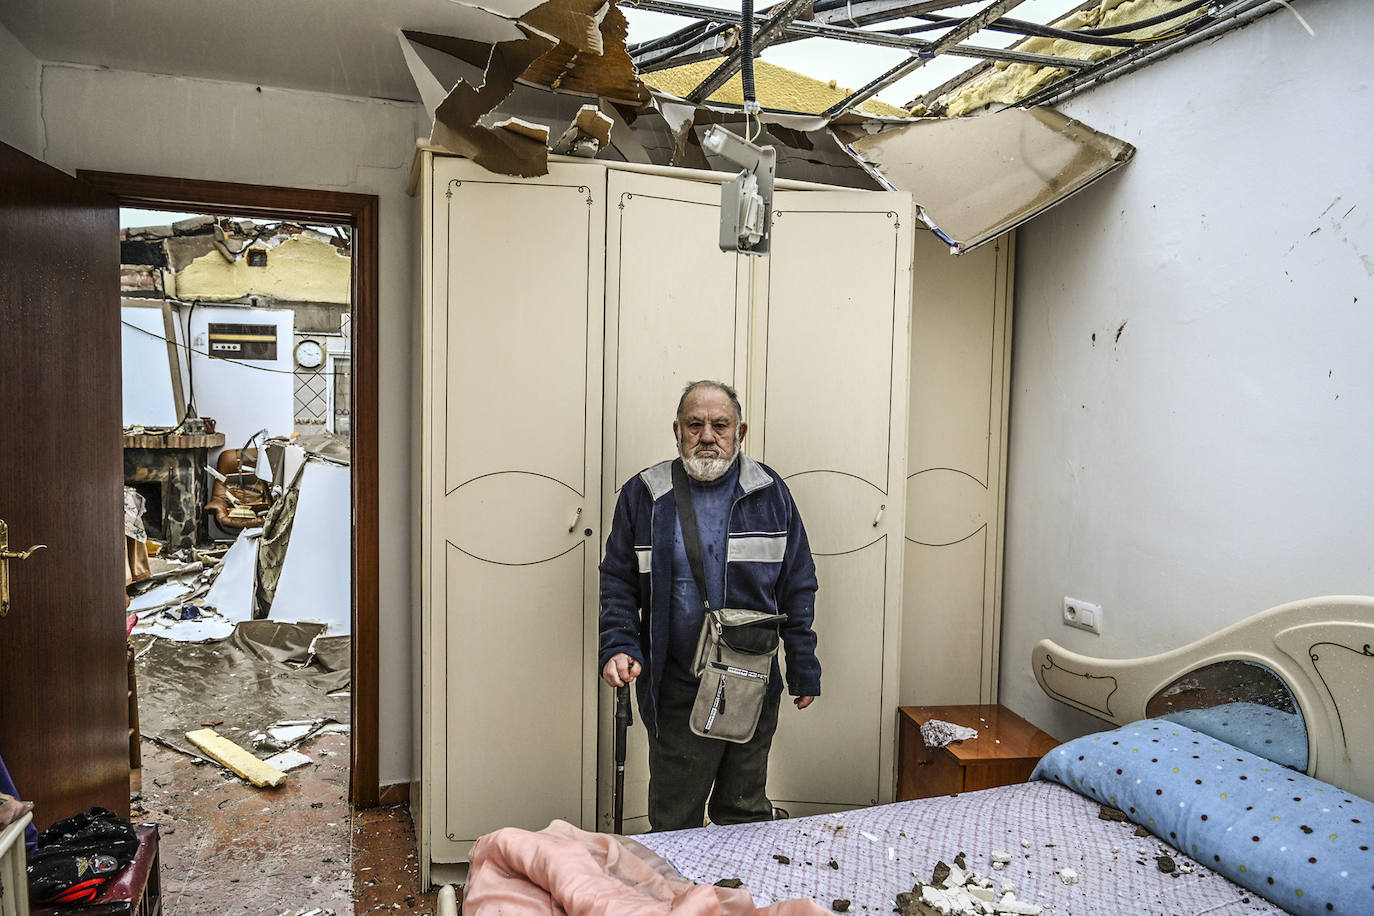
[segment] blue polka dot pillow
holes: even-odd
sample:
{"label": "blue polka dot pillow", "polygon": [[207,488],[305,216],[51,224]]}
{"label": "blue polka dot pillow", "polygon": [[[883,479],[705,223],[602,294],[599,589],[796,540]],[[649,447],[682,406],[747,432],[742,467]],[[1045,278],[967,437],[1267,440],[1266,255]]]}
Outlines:
{"label": "blue polka dot pillow", "polygon": [[1300,914],[1374,914],[1374,803],[1174,722],[1150,718],[1112,731],[1081,737],[1058,747],[1043,758],[1030,778],[1051,780],[1125,812],[1136,822],[1214,870],[1292,912]]}

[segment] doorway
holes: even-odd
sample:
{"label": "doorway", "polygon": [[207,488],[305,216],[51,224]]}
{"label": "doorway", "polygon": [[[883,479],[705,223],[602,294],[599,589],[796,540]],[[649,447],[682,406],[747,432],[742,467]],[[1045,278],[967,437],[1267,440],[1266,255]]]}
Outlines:
{"label": "doorway", "polygon": [[351,545],[351,681],[350,696],[349,799],[354,807],[364,808],[378,805],[378,517],[377,380],[378,202],[376,196],[98,172],[78,172],[79,178],[114,197],[121,207],[166,211],[207,213],[271,223],[289,221],[305,225],[336,225],[348,229],[351,251],[351,348],[349,352],[351,383],[347,388],[351,472],[348,484],[353,518]]}

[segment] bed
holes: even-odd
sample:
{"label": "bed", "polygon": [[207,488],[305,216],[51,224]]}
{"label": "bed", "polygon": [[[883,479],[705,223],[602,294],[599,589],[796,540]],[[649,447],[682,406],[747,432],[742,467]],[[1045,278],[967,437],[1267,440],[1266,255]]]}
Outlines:
{"label": "bed", "polygon": [[[1374,913],[1374,632],[1374,598],[1329,596],[1269,609],[1188,646],[1149,658],[1110,660],[1078,655],[1044,639],[1033,649],[1032,666],[1045,692],[1116,727],[1066,742],[1045,756],[1028,784],[791,820],[615,838],[627,857],[700,892],[718,882],[742,885],[760,908],[800,899],[815,911],[925,914],[944,912],[1107,914]],[[474,852],[467,913],[482,913],[481,840]]]}

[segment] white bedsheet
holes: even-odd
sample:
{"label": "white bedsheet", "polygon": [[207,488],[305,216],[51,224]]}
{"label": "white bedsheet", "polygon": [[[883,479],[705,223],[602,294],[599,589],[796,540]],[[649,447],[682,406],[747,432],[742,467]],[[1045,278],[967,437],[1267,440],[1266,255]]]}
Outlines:
{"label": "white bedsheet", "polygon": [[[1099,804],[1055,783],[1032,783],[792,820],[642,835],[634,838],[698,883],[713,883],[722,878],[741,878],[759,905],[796,897],[809,897],[828,907],[836,898],[852,900],[851,913],[889,914],[894,910],[896,893],[910,891],[917,880],[928,882],[937,860],[952,863],[957,852],[965,851],[967,867],[985,876],[1013,881],[1017,899],[1042,906],[1047,916],[1078,914],[1148,914],[1230,916],[1255,913],[1279,914],[1285,912],[1151,837],[1135,837],[1135,824],[1099,819]],[[1155,857],[1163,853],[1196,871],[1178,876],[1162,872]],[[992,851],[1010,852],[1013,861],[1002,872],[991,869]],[[1066,885],[1058,874],[1065,867],[1077,872],[1078,883]]]}

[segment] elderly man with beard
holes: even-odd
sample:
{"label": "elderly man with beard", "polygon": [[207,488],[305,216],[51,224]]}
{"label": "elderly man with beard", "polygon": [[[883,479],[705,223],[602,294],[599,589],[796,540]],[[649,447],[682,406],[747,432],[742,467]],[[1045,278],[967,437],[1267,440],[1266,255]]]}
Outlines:
{"label": "elderly man with beard", "polygon": [[743,745],[695,735],[688,724],[699,681],[691,670],[705,610],[685,549],[672,480],[672,464],[680,459],[687,472],[698,523],[706,587],[711,608],[745,608],[787,615],[780,628],[789,691],[798,709],[806,709],[820,692],[820,671],[812,625],[817,584],[814,565],[799,511],[779,474],[739,452],[747,430],[736,391],[722,382],[702,381],[687,384],[672,425],[680,458],[661,462],[630,479],[621,490],[601,567],[599,662],[603,679],[614,688],[632,682],[649,739],[649,822],[655,832],[701,826],[708,799],[711,822],[725,824],[769,820],[775,812],[765,792],[768,756],[777,722],[782,683],[776,658],[755,736]]}

